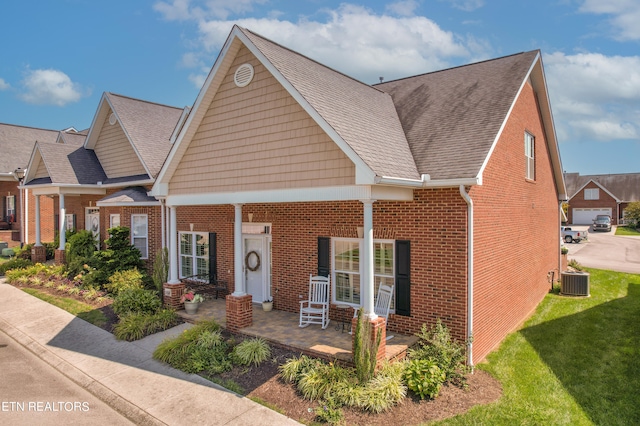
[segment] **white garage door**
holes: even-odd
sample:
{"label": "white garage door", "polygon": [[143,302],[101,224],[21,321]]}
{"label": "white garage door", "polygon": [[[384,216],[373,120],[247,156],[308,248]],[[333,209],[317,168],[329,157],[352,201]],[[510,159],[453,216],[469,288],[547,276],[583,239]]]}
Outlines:
{"label": "white garage door", "polygon": [[572,220],[573,224],[578,225],[592,225],[593,221],[597,215],[607,215],[612,216],[612,208],[574,208],[572,211],[573,215]]}

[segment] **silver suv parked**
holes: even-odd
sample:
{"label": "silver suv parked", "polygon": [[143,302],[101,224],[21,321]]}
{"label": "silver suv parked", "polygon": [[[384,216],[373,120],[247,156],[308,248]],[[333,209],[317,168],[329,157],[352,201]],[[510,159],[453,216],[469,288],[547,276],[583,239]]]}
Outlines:
{"label": "silver suv parked", "polygon": [[594,231],[598,231],[602,230],[605,231],[610,232],[612,227],[611,222],[611,217],[607,215],[597,215],[594,221],[593,222],[593,229]]}

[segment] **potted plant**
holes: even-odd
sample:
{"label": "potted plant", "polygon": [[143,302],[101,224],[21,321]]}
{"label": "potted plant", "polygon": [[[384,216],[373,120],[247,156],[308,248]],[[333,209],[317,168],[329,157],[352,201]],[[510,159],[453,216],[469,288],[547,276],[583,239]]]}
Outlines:
{"label": "potted plant", "polygon": [[188,288],[181,298],[181,302],[184,303],[186,314],[196,314],[199,304],[204,301],[203,295],[197,294],[192,290]]}
{"label": "potted plant", "polygon": [[268,299],[262,302],[263,310],[266,311],[271,311],[273,307],[273,303],[272,299]]}

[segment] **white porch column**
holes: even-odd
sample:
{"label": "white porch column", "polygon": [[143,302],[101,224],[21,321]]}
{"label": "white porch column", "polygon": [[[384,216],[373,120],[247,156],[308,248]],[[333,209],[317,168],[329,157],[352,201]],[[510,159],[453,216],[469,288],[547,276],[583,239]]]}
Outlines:
{"label": "white porch column", "polygon": [[41,246],[41,236],[40,213],[40,195],[36,195],[35,198],[35,246]]}
{"label": "white porch column", "polygon": [[167,232],[165,213],[165,201],[164,199],[160,199],[161,219],[161,247],[163,250],[166,246],[167,248],[166,241],[166,230]]}
{"label": "white porch column", "polygon": [[29,193],[28,189],[24,189],[23,194],[24,192],[24,206],[25,204],[23,216],[24,224],[24,244],[29,244]]}
{"label": "white porch column", "polygon": [[234,204],[235,211],[234,228],[234,272],[235,290],[233,294],[235,296],[244,296],[246,292],[243,270],[242,236],[242,204]]}
{"label": "white porch column", "polygon": [[167,230],[169,238],[168,237],[169,243],[169,279],[168,284],[179,284],[180,282],[178,278],[178,250],[177,231],[176,233],[177,228],[176,207],[174,206],[169,207],[169,229]]}
{"label": "white porch column", "polygon": [[65,250],[66,240],[66,218],[65,199],[64,194],[60,193],[59,196],[59,242],[60,242],[58,250]]}
{"label": "white porch column", "polygon": [[374,255],[373,232],[373,204],[376,200],[362,200],[363,206],[364,231],[363,254],[362,258],[363,264],[363,274],[361,286],[363,300],[362,300],[364,311],[371,319],[378,318],[374,311],[374,299],[375,295],[374,276]]}

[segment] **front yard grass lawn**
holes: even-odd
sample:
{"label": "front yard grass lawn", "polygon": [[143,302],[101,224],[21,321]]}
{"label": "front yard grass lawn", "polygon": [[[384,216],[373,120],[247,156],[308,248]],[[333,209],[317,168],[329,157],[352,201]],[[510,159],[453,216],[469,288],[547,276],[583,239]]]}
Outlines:
{"label": "front yard grass lawn", "polygon": [[640,424],[640,275],[592,269],[587,269],[590,274],[590,298],[572,297],[549,294],[539,306],[536,312],[520,330],[509,335],[500,348],[489,356],[487,362],[477,366],[489,372],[503,384],[503,396],[497,403],[475,407],[465,414],[437,423],[445,425],[472,424],[517,425],[625,425]]}
{"label": "front yard grass lawn", "polygon": [[615,235],[630,236],[640,236],[640,232],[636,229],[629,227],[618,226],[616,230]]}
{"label": "front yard grass lawn", "polygon": [[52,295],[36,289],[30,288],[23,288],[23,291],[42,300],[60,308],[90,323],[99,327],[103,326],[107,321],[107,319],[103,312],[91,305],[70,298]]}

